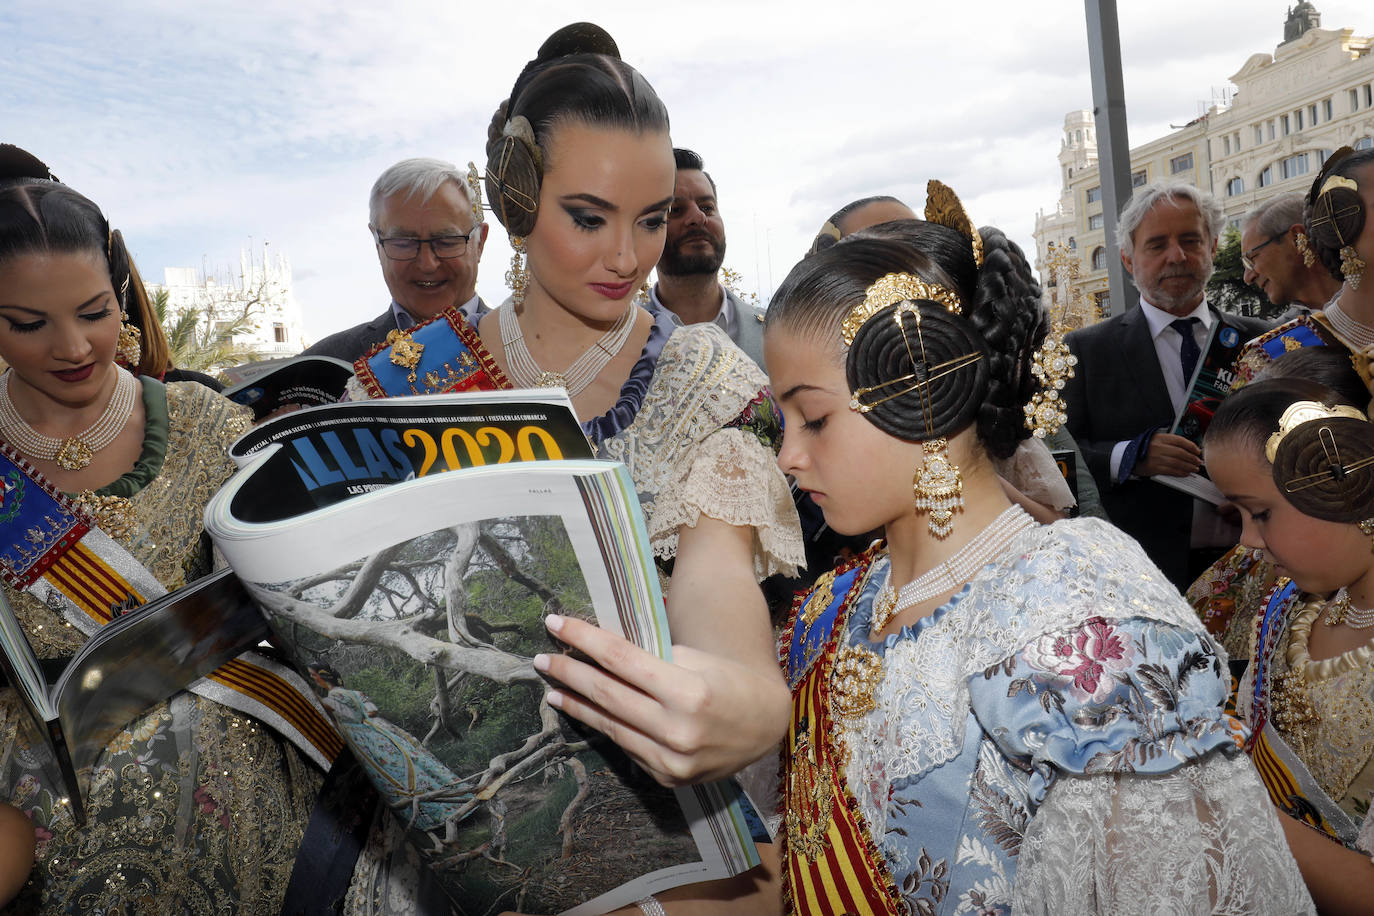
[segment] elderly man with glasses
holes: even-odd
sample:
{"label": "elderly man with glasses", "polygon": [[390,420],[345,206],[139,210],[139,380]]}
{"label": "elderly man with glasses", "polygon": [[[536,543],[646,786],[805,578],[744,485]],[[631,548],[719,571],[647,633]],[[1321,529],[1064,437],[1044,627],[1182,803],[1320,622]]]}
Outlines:
{"label": "elderly man with glasses", "polygon": [[392,301],[389,308],[376,319],[330,335],[306,350],[305,354],[331,356],[353,363],[394,330],[405,330],[450,308],[458,308],[473,325],[488,309],[475,292],[479,261],[489,228],[481,219],[480,192],[468,186],[469,178],[453,164],[436,159],[418,158],[403,160],[384,171],[372,187],[369,209],[369,227]]}
{"label": "elderly man with glasses", "polygon": [[1299,191],[1274,196],[1245,215],[1242,222],[1241,240],[1244,281],[1260,290],[1276,306],[1293,306],[1295,311],[1284,315],[1283,319],[1295,317],[1297,313],[1323,308],[1342,287],[1318,261],[1307,266],[1296,241],[1304,233],[1303,220],[1304,197]]}

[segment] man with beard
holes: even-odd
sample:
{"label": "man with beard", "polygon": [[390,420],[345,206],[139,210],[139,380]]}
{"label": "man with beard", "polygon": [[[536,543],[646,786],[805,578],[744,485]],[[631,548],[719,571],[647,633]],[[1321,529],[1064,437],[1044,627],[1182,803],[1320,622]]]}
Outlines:
{"label": "man with beard", "polygon": [[654,302],[670,311],[680,324],[715,322],[748,355],[762,367],[762,310],[745,303],[717,279],[725,255],[725,232],[718,208],[715,183],[704,170],[702,157],[689,149],[673,149],[677,169],[673,200],[669,212],[664,250],[657,266],[658,281],[651,293]]}
{"label": "man with beard", "polygon": [[1168,432],[1184,404],[1192,374],[1214,331],[1240,343],[1268,329],[1263,321],[1219,312],[1205,302],[1205,284],[1210,276],[1223,220],[1222,208],[1212,196],[1186,183],[1157,181],[1138,188],[1121,213],[1117,231],[1122,260],[1140,293],[1140,307],[1067,335],[1068,346],[1078,359],[1077,372],[1064,391],[1069,430],[1077,441],[1097,482],[1103,506],[1112,521],[1137,539],[1171,580],[1182,589],[1236,540],[1240,531],[1210,504],[1157,481],[1161,477],[1185,478],[1202,468],[1201,450],[1189,439]]}

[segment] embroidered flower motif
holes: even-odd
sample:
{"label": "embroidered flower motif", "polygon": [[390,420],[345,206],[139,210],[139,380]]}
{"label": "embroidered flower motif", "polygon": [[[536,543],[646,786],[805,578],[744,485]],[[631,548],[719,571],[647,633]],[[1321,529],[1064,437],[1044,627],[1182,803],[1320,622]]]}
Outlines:
{"label": "embroidered flower motif", "polygon": [[219,804],[206,786],[196,788],[193,794],[193,799],[199,807],[202,814],[214,814],[218,812],[217,816],[221,825],[227,830],[230,825],[227,813],[222,810]]}
{"label": "embroidered flower motif", "polygon": [[1071,693],[1081,702],[1104,702],[1116,687],[1116,680],[1113,674],[1131,667],[1135,653],[1133,643],[1103,618],[1090,618],[1072,632],[1044,636],[1028,646],[1024,653],[1027,663],[1039,671],[1047,673],[1058,679],[1068,679]]}

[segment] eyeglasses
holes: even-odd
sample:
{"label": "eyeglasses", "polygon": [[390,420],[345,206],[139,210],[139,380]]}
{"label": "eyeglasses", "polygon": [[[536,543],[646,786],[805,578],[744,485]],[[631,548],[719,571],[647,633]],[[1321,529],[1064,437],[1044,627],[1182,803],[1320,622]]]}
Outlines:
{"label": "eyeglasses", "polygon": [[434,256],[439,259],[452,259],[464,255],[472,236],[479,234],[482,224],[478,223],[468,233],[424,238],[382,238],[374,229],[374,236],[389,259],[400,261],[405,261],[417,258],[423,244],[428,243]]}
{"label": "eyeglasses", "polygon": [[1264,242],[1256,246],[1247,252],[1243,252],[1240,259],[1246,270],[1254,270],[1255,268],[1253,259],[1259,251],[1282,238],[1287,234],[1285,230],[1272,236]]}

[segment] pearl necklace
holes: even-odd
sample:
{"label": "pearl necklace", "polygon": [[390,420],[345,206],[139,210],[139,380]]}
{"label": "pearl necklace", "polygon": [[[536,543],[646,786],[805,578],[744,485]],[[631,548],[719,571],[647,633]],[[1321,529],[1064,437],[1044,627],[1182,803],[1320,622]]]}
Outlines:
{"label": "pearl necklace", "polygon": [[1326,626],[1335,626],[1343,622],[1352,629],[1361,630],[1374,627],[1374,608],[1362,609],[1353,607],[1347,588],[1343,587],[1339,590],[1326,611]]}
{"label": "pearl necklace", "polygon": [[535,362],[523,338],[523,333],[513,306],[498,308],[501,337],[508,364],[508,374],[517,387],[535,388],[552,387],[564,387],[570,396],[575,396],[585,389],[626,344],[635,324],[636,308],[632,302],[613,326],[563,372],[545,371]]}
{"label": "pearl necklace", "polygon": [[17,412],[9,392],[10,372],[0,375],[0,435],[18,450],[30,456],[54,462],[64,470],[77,471],[88,466],[96,453],[111,444],[123,430],[133,412],[138,386],[135,376],[116,364],[116,382],[110,398],[102,413],[88,428],[74,436],[63,439],[48,436],[37,431]]}
{"label": "pearl necklace", "polygon": [[1036,523],[1020,506],[1013,505],[1002,513],[952,556],[895,591],[891,585],[889,565],[888,578],[875,597],[871,630],[882,630],[896,614],[905,609],[959,588],[1005,548],[1012,539]]}
{"label": "pearl necklace", "polygon": [[1374,329],[1345,314],[1339,307],[1339,293],[1323,313],[1340,338],[1358,352],[1362,351],[1374,345]]}

